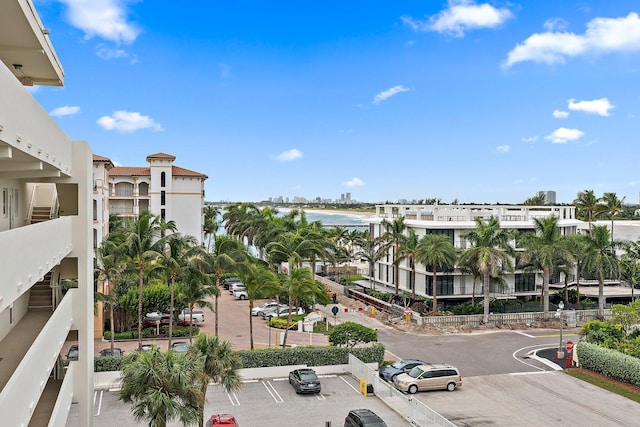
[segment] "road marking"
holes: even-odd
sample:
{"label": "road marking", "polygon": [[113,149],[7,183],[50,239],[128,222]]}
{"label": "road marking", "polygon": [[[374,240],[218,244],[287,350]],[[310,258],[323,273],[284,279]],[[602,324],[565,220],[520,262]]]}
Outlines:
{"label": "road marking", "polygon": [[228,397],[233,407],[234,406],[240,406],[240,403],[237,396],[235,392],[227,392]]}
{"label": "road marking", "polygon": [[536,338],[536,336],[532,335],[519,331],[515,330],[517,331],[512,331],[515,333],[531,338]]}
{"label": "road marking", "polygon": [[[541,371],[545,371],[545,369],[539,367],[532,364],[526,362],[517,357],[516,354],[530,348],[548,348],[549,344],[536,344],[538,345],[527,346],[516,350],[512,353],[512,357],[519,362],[526,365],[539,370]],[[538,360],[540,358],[533,358],[534,360]]]}
{"label": "road marking", "polygon": [[357,392],[359,395],[360,391],[354,387],[351,383],[346,380],[345,380],[343,376],[340,376],[340,379],[343,381],[356,392]]}
{"label": "road marking", "polygon": [[320,400],[326,400],[326,397],[321,393],[317,393],[315,394],[317,399]]}
{"label": "road marking", "polygon": [[[96,398],[98,401],[98,405],[97,412],[93,414],[95,415],[93,416],[99,416],[101,412],[101,407],[103,398],[104,390],[99,390],[94,391],[94,408],[96,404]],[[99,398],[97,398],[97,397],[99,393]]]}
{"label": "road marking", "polygon": [[[558,334],[548,335],[544,335],[536,336],[536,338],[554,338],[559,337],[559,332]],[[580,335],[576,333],[572,333],[566,334],[568,333],[564,333],[563,336],[578,336]]]}
{"label": "road marking", "polygon": [[553,374],[553,372],[549,371],[540,371],[538,372],[526,372],[514,373],[510,373],[507,375],[518,376],[530,375],[547,374]]}
{"label": "road marking", "polygon": [[268,381],[262,381],[263,384],[276,403],[283,403],[284,401],[282,398],[275,389],[273,385]]}

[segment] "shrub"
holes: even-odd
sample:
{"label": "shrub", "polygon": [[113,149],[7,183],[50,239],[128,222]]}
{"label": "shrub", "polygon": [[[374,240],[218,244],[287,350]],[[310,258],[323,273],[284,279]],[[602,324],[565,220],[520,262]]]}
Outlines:
{"label": "shrub", "polygon": [[605,347],[609,347],[613,343],[619,342],[625,338],[625,334],[623,326],[597,320],[593,320],[584,323],[580,331],[580,334],[586,337],[587,342],[598,344],[610,343]]}
{"label": "shrub", "polygon": [[122,362],[122,357],[112,356],[101,356],[94,358],[94,368],[95,372],[100,372],[117,371],[121,370]]}
{"label": "shrub", "polygon": [[331,345],[353,347],[358,344],[377,341],[377,330],[365,326],[354,322],[346,322],[337,325],[331,330],[328,336],[328,339]]}
{"label": "shrub", "polygon": [[348,355],[353,354],[365,363],[374,363],[382,364],[384,361],[385,348],[383,344],[378,343],[368,347],[359,347],[355,348],[328,346],[315,346],[284,348],[275,348],[255,350],[242,350],[237,352],[242,362],[241,364],[242,368],[254,368],[274,366],[304,365],[311,366],[316,366],[339,365],[348,363]]}
{"label": "shrub", "polygon": [[[168,337],[168,327],[161,327],[159,331],[161,333],[157,335],[155,326],[150,328],[144,328],[142,331],[142,338],[149,338]],[[137,330],[131,330],[133,331],[117,332],[113,335],[115,340],[132,340],[137,339]],[[173,328],[172,337],[189,337],[189,326],[177,326]],[[105,331],[103,335],[105,340],[110,341],[111,339],[111,331]],[[198,335],[200,331],[197,327],[193,327],[192,334],[194,336]]]}
{"label": "shrub", "polygon": [[464,304],[453,305],[455,306],[445,307],[449,310],[455,315],[466,315],[483,314],[483,306],[479,304],[463,303]]}
{"label": "shrub", "polygon": [[636,386],[640,386],[640,359],[626,355],[618,351],[606,348],[584,341],[580,341],[576,348],[580,365],[584,368],[601,374]]}

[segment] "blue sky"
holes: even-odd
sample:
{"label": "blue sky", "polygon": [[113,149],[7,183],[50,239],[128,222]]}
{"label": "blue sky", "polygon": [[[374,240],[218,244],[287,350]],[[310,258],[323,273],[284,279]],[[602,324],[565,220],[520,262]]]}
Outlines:
{"label": "blue sky", "polygon": [[207,174],[206,200],[259,201],[273,196],[337,198],[349,191],[353,199],[374,202],[438,197],[445,202],[520,203],[540,190],[556,190],[558,202],[571,202],[579,191],[615,192],[629,203],[638,203],[640,180],[637,167],[640,112],[640,3],[629,1],[486,1],[456,0],[334,1],[310,2],[121,0],[35,0],[36,7],[65,69],[65,87],[37,87],[32,93],[72,139],[87,140],[95,152],[125,166],[145,166],[146,155],[162,151],[176,156],[176,165]]}

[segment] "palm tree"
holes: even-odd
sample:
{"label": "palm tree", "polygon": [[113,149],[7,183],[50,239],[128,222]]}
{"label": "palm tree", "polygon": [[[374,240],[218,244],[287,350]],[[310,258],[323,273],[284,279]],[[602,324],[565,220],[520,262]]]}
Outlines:
{"label": "palm tree", "polygon": [[591,224],[595,214],[598,205],[599,199],[595,195],[593,190],[586,190],[578,193],[577,198],[573,202],[577,209],[577,214],[578,218],[582,219],[587,221],[589,225],[589,230],[591,230]]}
{"label": "palm tree", "polygon": [[585,243],[586,235],[582,234],[574,234],[565,236],[565,241],[567,248],[570,252],[574,261],[576,277],[576,304],[580,307],[580,283],[581,273],[583,266],[582,258],[586,249]]}
{"label": "palm tree", "polygon": [[387,250],[381,237],[372,238],[368,230],[363,235],[361,239],[358,243],[359,249],[356,253],[356,256],[368,263],[369,278],[370,286],[375,291],[375,264],[385,256]]}
{"label": "palm tree", "polygon": [[625,250],[625,252],[620,260],[621,277],[628,282],[631,288],[632,303],[635,299],[634,290],[636,286],[640,285],[640,241],[634,242],[625,242],[623,246]]}
{"label": "palm tree", "polygon": [[615,192],[605,192],[600,200],[605,203],[600,205],[596,211],[596,216],[600,217],[604,216],[608,216],[611,220],[611,233],[610,237],[612,242],[614,241],[614,232],[613,234],[614,220],[615,216],[619,214],[623,209],[622,205],[626,197],[619,199]]}
{"label": "palm tree", "polygon": [[151,427],[166,427],[168,421],[177,419],[184,425],[189,425],[196,422],[201,412],[201,403],[203,398],[199,379],[203,370],[203,360],[195,351],[182,354],[173,351],[161,352],[157,346],[153,346],[151,350],[146,352],[137,351],[127,354],[122,361],[121,389],[119,393],[120,400],[131,404],[133,417],[138,421],[146,420]]}
{"label": "palm tree", "polygon": [[465,233],[462,236],[470,242],[472,246],[464,252],[461,259],[463,263],[475,265],[483,276],[483,281],[484,297],[483,302],[484,314],[483,321],[488,324],[489,318],[489,313],[490,281],[491,277],[498,277],[502,270],[513,271],[512,257],[515,256],[515,252],[510,242],[514,237],[512,231],[500,228],[499,222],[496,218],[492,217],[486,223],[480,218],[475,218],[476,228]]}
{"label": "palm tree", "polygon": [[544,193],[540,193],[525,200],[523,204],[527,206],[542,206],[547,204],[548,202],[545,194]]}
{"label": "palm tree", "polygon": [[262,263],[255,258],[253,263],[246,263],[246,269],[239,275],[244,284],[249,302],[249,310],[250,342],[250,349],[254,350],[253,329],[253,317],[251,313],[253,309],[255,300],[278,294],[282,289],[277,275],[269,270],[267,265]]}
{"label": "palm tree", "polygon": [[388,222],[385,218],[381,223],[385,229],[384,238],[393,249],[394,280],[395,288],[395,295],[399,295],[399,267],[400,259],[399,261],[400,248],[406,240],[404,233],[407,228],[407,226],[404,221],[404,217],[396,217],[392,222]]}
{"label": "palm tree", "polygon": [[169,329],[168,346],[171,347],[173,328],[173,320],[175,301],[175,288],[176,280],[182,275],[186,275],[186,271],[190,268],[195,268],[193,264],[203,251],[197,244],[197,240],[191,236],[183,236],[179,234],[173,234],[167,237],[165,249],[160,259],[162,267],[169,280],[170,294],[170,303],[169,312],[172,318],[169,324]]}
{"label": "palm tree", "polygon": [[125,245],[127,249],[127,256],[131,260],[132,266],[138,273],[139,288],[138,291],[138,342],[140,350],[142,346],[142,299],[145,271],[149,265],[159,258],[160,258],[164,247],[164,241],[166,238],[160,238],[161,230],[161,222],[160,217],[152,215],[149,211],[143,211],[130,223],[126,233]]}
{"label": "palm tree", "polygon": [[414,229],[409,229],[408,235],[404,243],[400,248],[399,261],[402,261],[406,259],[411,269],[410,281],[412,290],[412,296],[415,300],[416,294],[416,259],[418,243],[419,240],[416,233]]}
{"label": "palm tree", "polygon": [[314,277],[310,270],[306,268],[300,268],[292,267],[288,275],[282,275],[283,280],[282,285],[289,298],[289,310],[283,344],[285,347],[292,316],[294,302],[297,304],[302,297],[309,297],[314,298],[322,303],[328,303],[328,298],[325,286],[315,282]]}
{"label": "palm tree", "polygon": [[437,270],[438,266],[445,268],[454,266],[457,259],[457,255],[456,250],[448,236],[439,234],[427,234],[420,239],[415,250],[415,260],[427,266],[431,266],[432,278],[433,311],[437,313]]}
{"label": "palm tree", "polygon": [[193,347],[198,353],[203,364],[202,371],[202,379],[200,382],[200,399],[199,426],[203,427],[206,391],[209,383],[213,382],[221,384],[228,392],[238,390],[242,384],[241,379],[238,373],[241,363],[239,356],[233,351],[231,343],[227,341],[221,340],[217,337],[209,337],[205,334],[201,334],[196,337]]}
{"label": "palm tree", "polygon": [[585,237],[585,251],[583,261],[585,270],[596,276],[599,284],[599,291],[598,306],[601,316],[603,315],[604,305],[604,281],[606,277],[617,278],[619,271],[619,263],[614,249],[620,244],[610,241],[609,232],[606,226],[595,226],[592,230],[591,235]]}
{"label": "palm tree", "polygon": [[207,251],[211,250],[210,249],[211,239],[217,233],[219,226],[218,217],[220,213],[220,208],[210,205],[206,205],[204,211],[204,233],[207,239]]}
{"label": "palm tree", "polygon": [[542,218],[534,218],[534,232],[529,232],[522,235],[519,239],[519,243],[524,247],[524,251],[521,256],[520,261],[522,265],[533,264],[540,267],[543,273],[543,311],[545,314],[549,312],[549,287],[550,275],[559,264],[568,264],[573,262],[573,258],[571,252],[568,248],[558,226],[558,218],[554,216]]}
{"label": "palm tree", "polygon": [[[247,255],[245,246],[239,241],[232,238],[226,235],[214,236],[214,246],[212,251],[207,253],[205,257],[205,261],[215,276],[215,281],[217,289],[219,289],[222,275],[228,272],[235,271],[237,264],[246,260]],[[218,310],[218,300],[219,292],[214,294],[214,308],[215,324],[214,335],[218,336],[218,325],[219,321]]]}
{"label": "palm tree", "polygon": [[219,288],[213,284],[213,277],[198,270],[192,269],[187,271],[180,284],[179,291],[180,300],[187,304],[189,311],[189,342],[191,343],[192,339],[193,321],[193,311],[196,306],[202,308],[206,307],[213,310],[213,305],[206,299],[219,292]]}

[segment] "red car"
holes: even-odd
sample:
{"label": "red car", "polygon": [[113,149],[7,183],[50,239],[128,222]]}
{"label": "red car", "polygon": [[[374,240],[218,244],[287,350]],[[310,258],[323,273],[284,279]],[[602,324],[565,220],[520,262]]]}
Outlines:
{"label": "red car", "polygon": [[215,414],[210,417],[206,424],[207,427],[220,426],[233,426],[237,427],[239,425],[237,421],[233,415],[229,414]]}

